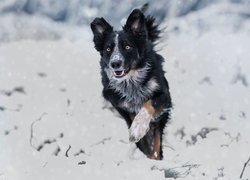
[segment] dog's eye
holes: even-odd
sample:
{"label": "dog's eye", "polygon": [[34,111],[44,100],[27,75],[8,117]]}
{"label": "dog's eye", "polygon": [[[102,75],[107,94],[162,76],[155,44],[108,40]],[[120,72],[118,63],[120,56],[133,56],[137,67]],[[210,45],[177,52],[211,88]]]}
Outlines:
{"label": "dog's eye", "polygon": [[125,48],[127,50],[128,50],[132,48],[128,45],[126,45]]}
{"label": "dog's eye", "polygon": [[111,50],[109,47],[105,50],[108,52],[112,51]]}

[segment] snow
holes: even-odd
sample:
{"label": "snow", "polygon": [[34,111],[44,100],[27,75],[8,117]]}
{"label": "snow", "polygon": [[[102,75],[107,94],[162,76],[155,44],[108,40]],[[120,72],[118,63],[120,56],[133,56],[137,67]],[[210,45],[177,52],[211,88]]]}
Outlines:
{"label": "snow", "polygon": [[[183,17],[169,19],[166,23],[168,27],[167,37],[162,45],[167,44],[160,52],[166,59],[164,66],[169,84],[174,105],[171,121],[165,130],[164,143],[164,160],[160,161],[149,160],[129,142],[129,134],[125,121],[111,111],[109,107],[105,104],[101,95],[102,88],[101,84],[99,62],[99,55],[95,50],[92,41],[92,35],[89,28],[85,26],[70,26],[52,21],[40,16],[14,15],[4,15],[0,17],[1,25],[0,61],[0,180],[29,179],[129,179],[181,179],[199,180],[203,179],[232,180],[239,179],[244,164],[250,156],[250,126],[249,117],[250,95],[249,91],[250,81],[250,51],[249,20],[238,16],[238,12],[247,12],[247,7],[237,6],[233,7],[223,1],[220,5],[211,5],[204,10],[190,13]],[[250,167],[247,165],[242,179],[250,179]]]}

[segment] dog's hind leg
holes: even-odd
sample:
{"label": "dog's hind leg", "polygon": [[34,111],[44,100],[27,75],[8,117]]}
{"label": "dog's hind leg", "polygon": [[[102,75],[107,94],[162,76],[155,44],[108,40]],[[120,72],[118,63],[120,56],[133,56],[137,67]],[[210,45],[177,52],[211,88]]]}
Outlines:
{"label": "dog's hind leg", "polygon": [[158,125],[160,125],[157,123],[151,123],[150,126],[150,128],[146,135],[138,142],[136,144],[139,149],[149,158],[151,159],[160,160],[163,158],[162,147],[162,133],[161,133]]}
{"label": "dog's hind leg", "polygon": [[152,147],[153,149],[153,150],[148,157],[151,159],[160,160],[163,158],[162,151],[162,139],[161,135],[162,136],[157,128],[154,133],[154,136],[153,141],[151,146],[154,146]]}

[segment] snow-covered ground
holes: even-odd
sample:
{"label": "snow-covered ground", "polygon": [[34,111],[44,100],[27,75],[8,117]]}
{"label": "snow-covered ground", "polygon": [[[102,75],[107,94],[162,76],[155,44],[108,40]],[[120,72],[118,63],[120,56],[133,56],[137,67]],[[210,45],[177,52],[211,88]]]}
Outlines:
{"label": "snow-covered ground", "polygon": [[[125,122],[108,109],[101,96],[101,86],[99,69],[99,55],[93,47],[92,35],[88,27],[69,27],[51,22],[40,17],[12,16],[2,16],[1,32],[8,32],[1,37],[0,54],[0,180],[67,179],[87,179],[91,180],[104,179],[127,179],[131,180],[146,179],[172,179],[176,178],[192,180],[210,179],[215,180],[235,180],[240,178],[244,165],[250,156],[250,61],[250,25],[248,21],[232,15],[238,8],[223,8],[233,13],[225,16],[221,11],[224,6],[216,7],[211,6],[205,11],[192,13],[184,17],[171,19],[167,22],[168,28],[167,37],[162,45],[167,44],[160,52],[166,59],[164,66],[169,83],[174,104],[171,121],[167,126],[164,138],[164,161],[154,161],[146,158],[128,142],[128,131]],[[250,179],[250,162],[245,167],[242,179]],[[8,31],[8,26],[15,27],[10,34]]]}

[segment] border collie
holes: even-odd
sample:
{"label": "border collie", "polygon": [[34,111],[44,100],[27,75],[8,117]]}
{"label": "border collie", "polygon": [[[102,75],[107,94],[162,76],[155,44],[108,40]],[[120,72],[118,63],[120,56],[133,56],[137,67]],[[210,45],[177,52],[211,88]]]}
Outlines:
{"label": "border collie", "polygon": [[101,58],[100,63],[103,88],[103,95],[106,100],[110,102],[113,106],[125,120],[129,129],[129,141],[135,143],[140,150],[150,159],[160,160],[163,158],[162,145],[162,137],[164,128],[170,116],[170,110],[172,106],[168,83],[164,75],[162,64],[164,61],[163,57],[157,53],[154,49],[156,41],[160,38],[160,34],[159,25],[155,24],[155,18],[151,16],[145,16],[143,9],[133,9],[121,31],[115,31],[111,25],[103,18],[95,18],[91,24],[91,28],[95,37],[93,39],[96,49],[100,54]]}

